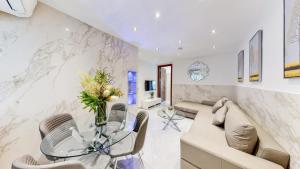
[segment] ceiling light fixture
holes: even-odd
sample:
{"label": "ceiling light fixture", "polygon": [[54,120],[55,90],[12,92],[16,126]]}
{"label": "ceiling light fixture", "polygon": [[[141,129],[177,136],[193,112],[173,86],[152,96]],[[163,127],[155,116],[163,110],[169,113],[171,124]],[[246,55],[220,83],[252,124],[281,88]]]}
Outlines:
{"label": "ceiling light fixture", "polygon": [[155,15],[155,16],[157,19],[160,18],[160,12],[156,12]]}
{"label": "ceiling light fixture", "polygon": [[137,32],[135,31],[137,31],[137,27],[133,27],[133,31]]}
{"label": "ceiling light fixture", "polygon": [[212,34],[216,34],[216,30],[214,28],[211,32]]}
{"label": "ceiling light fixture", "polygon": [[216,47],[217,46],[213,45],[213,49],[216,49]]}
{"label": "ceiling light fixture", "polygon": [[178,41],[179,45],[177,49],[179,50],[183,50],[182,43],[182,41],[180,40]]}
{"label": "ceiling light fixture", "polygon": [[65,31],[69,32],[71,30],[69,28],[65,28]]}
{"label": "ceiling light fixture", "polygon": [[159,52],[159,48],[154,49],[157,51],[155,52]]}

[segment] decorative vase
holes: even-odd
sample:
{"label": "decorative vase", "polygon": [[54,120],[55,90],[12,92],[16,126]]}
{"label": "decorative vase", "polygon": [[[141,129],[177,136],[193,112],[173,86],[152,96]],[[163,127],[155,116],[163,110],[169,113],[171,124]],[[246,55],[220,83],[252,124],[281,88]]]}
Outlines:
{"label": "decorative vase", "polygon": [[102,103],[97,106],[97,111],[95,113],[95,126],[97,127],[101,127],[106,124],[107,117],[106,116],[106,102]]}

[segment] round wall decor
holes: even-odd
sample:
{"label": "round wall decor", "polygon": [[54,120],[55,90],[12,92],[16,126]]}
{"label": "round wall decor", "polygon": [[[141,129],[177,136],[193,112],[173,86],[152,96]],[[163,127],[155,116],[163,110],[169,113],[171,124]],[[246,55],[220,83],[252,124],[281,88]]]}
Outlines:
{"label": "round wall decor", "polygon": [[188,76],[192,79],[190,80],[196,81],[200,81],[206,78],[209,74],[209,69],[208,65],[205,64],[205,63],[198,61],[195,62],[189,66],[188,71]]}

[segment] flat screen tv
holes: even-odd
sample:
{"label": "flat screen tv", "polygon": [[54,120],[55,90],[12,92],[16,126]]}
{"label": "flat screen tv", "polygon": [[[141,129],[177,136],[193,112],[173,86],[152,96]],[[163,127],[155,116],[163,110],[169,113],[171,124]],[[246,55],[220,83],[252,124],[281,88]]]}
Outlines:
{"label": "flat screen tv", "polygon": [[152,91],[156,90],[156,82],[153,80],[146,80],[145,83],[145,91]]}

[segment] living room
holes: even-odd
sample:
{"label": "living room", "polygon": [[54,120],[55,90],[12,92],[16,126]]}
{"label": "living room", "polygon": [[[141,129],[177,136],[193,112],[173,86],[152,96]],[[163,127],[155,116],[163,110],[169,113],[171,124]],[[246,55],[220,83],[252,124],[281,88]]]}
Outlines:
{"label": "living room", "polygon": [[56,169],[69,168],[76,169],[105,168],[188,169],[300,169],[300,61],[299,34],[300,0],[260,0],[242,1],[234,0],[222,1],[218,0],[164,1],[152,0],[114,1],[94,0],[87,2],[83,0],[0,0],[0,137],[0,169]]}

